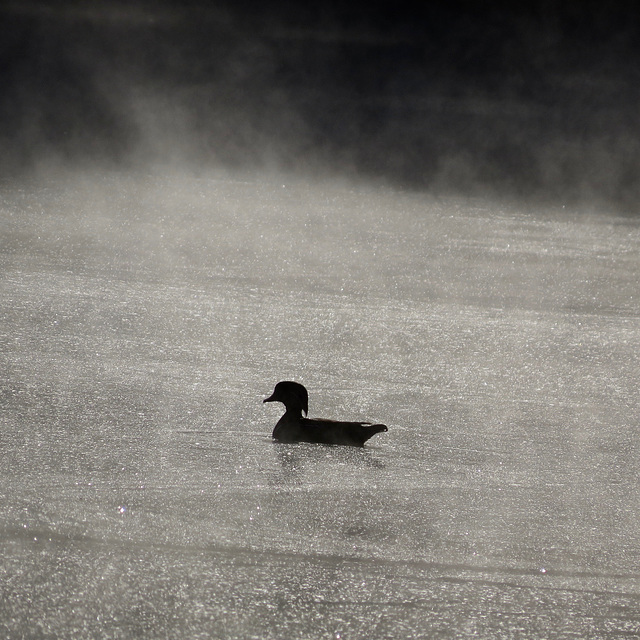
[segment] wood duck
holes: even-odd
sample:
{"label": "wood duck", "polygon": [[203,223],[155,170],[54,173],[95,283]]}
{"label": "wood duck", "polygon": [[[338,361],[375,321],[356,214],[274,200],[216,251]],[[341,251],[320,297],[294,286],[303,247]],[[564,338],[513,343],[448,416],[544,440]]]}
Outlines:
{"label": "wood duck", "polygon": [[385,425],[366,422],[346,422],[323,419],[311,419],[303,417],[301,413],[308,414],[308,393],[305,387],[298,383],[290,381],[282,381],[277,384],[271,396],[262,402],[270,402],[278,401],[284,404],[286,411],[274,428],[272,436],[275,440],[285,443],[305,442],[327,444],[357,446],[362,447],[366,441],[376,434],[388,431]]}

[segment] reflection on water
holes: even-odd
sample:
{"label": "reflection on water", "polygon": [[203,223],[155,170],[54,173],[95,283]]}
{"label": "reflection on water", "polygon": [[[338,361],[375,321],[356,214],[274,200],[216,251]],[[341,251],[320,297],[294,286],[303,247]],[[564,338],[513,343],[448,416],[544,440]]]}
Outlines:
{"label": "reflection on water", "polygon": [[320,467],[324,467],[327,473],[339,474],[344,467],[348,465],[355,467],[369,467],[375,469],[384,469],[384,462],[367,449],[363,449],[340,446],[324,446],[304,444],[274,444],[282,472],[274,481],[275,485],[301,484],[307,467],[311,467],[314,472]]}
{"label": "reflection on water", "polygon": [[[640,226],[632,220],[544,211],[534,212],[461,201],[435,201],[409,194],[322,185],[110,177],[4,193],[0,296],[1,381],[0,480],[3,572],[0,626],[7,637],[411,637],[613,637],[640,634],[639,443],[637,435],[640,326],[637,290]],[[280,412],[261,403],[279,379],[298,379],[311,391],[310,416],[380,419],[390,430],[363,449],[275,443],[269,437]]]}

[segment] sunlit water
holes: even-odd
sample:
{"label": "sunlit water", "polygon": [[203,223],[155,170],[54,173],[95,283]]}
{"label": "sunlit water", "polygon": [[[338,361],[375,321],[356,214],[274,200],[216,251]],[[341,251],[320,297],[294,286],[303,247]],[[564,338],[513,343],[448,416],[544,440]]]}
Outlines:
{"label": "sunlit water", "polygon": [[[0,515],[0,636],[15,638],[586,638],[622,638],[640,634],[640,399],[640,225],[634,220],[555,209],[539,210],[336,185],[211,178],[89,176],[46,183],[3,185],[0,204],[0,338],[1,342]],[[282,407],[261,402],[281,379],[297,379],[310,389],[310,416],[381,421],[390,427],[362,448],[274,444],[269,437]]]}

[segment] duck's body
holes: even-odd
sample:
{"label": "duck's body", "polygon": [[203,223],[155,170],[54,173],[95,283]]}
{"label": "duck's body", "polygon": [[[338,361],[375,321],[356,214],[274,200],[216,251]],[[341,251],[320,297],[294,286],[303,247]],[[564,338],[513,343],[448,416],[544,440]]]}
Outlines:
{"label": "duck's body", "polygon": [[374,435],[388,430],[385,425],[366,422],[345,422],[322,419],[311,419],[303,417],[302,413],[308,414],[308,395],[304,386],[294,382],[284,381],[277,384],[273,394],[263,402],[279,401],[285,405],[286,411],[275,427],[272,436],[275,440],[286,443],[303,442],[340,445],[361,446]]}
{"label": "duck's body", "polygon": [[367,440],[377,433],[387,431],[387,426],[380,424],[374,424],[366,422],[346,422],[323,419],[310,419],[293,415],[289,411],[285,413],[277,423],[272,435],[274,439],[284,443],[304,442],[325,444],[359,446],[363,446]]}

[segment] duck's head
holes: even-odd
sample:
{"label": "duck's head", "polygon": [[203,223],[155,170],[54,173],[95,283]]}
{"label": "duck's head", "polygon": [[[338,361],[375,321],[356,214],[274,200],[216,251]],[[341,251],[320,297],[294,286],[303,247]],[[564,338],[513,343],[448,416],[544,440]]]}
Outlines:
{"label": "duck's head", "polygon": [[284,404],[287,410],[297,412],[304,411],[306,416],[308,413],[308,394],[306,388],[301,384],[291,381],[282,381],[277,383],[271,396],[262,402],[271,402],[278,401]]}

